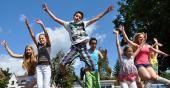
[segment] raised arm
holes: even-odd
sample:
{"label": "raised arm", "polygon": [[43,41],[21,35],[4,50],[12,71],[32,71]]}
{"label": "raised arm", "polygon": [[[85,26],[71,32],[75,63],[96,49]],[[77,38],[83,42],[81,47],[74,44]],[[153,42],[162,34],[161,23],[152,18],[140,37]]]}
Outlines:
{"label": "raised arm", "polygon": [[98,54],[100,59],[103,59],[104,58],[101,52],[99,50]]}
{"label": "raised arm", "polygon": [[47,12],[48,15],[55,21],[61,25],[64,26],[64,21],[56,17],[48,8],[47,4],[43,4],[42,7],[45,12]]}
{"label": "raised arm", "polygon": [[38,43],[33,32],[31,27],[30,26],[29,22],[27,18],[25,18],[25,23],[27,27],[32,38],[34,43],[35,43],[36,47],[38,44]]}
{"label": "raised arm", "polygon": [[154,51],[154,52],[164,56],[170,56],[164,52],[154,48],[150,46],[149,50],[150,49]]}
{"label": "raised arm", "polygon": [[[158,38],[154,38],[155,44],[154,43],[155,47],[155,49],[159,50],[159,44],[161,46],[163,45],[159,43],[157,39]],[[158,53],[154,53],[154,56],[157,57],[158,55]],[[153,47],[154,47],[154,46],[153,46]]]}
{"label": "raised arm", "polygon": [[118,39],[119,32],[115,30],[113,32],[115,33],[116,39],[116,44],[118,53],[119,61],[120,62],[122,62],[122,54],[123,54],[119,41],[119,37]]}
{"label": "raised arm", "polygon": [[123,35],[123,37],[127,42],[129,44],[133,46],[138,47],[139,45],[130,40],[129,39],[126,34],[124,28],[125,27],[121,25],[120,27],[119,25],[119,29],[122,33]]}
{"label": "raised arm", "polygon": [[12,52],[12,51],[8,46],[7,42],[5,40],[1,42],[1,44],[7,51],[10,56],[16,58],[23,58],[23,55],[16,54]]}
{"label": "raised arm", "polygon": [[40,25],[41,26],[43,30],[48,44],[51,46],[51,44],[49,36],[47,30],[45,29],[45,25],[43,23],[40,19],[36,19],[36,23]]}
{"label": "raised arm", "polygon": [[106,10],[98,15],[94,18],[89,21],[88,22],[86,26],[86,27],[94,23],[101,18],[111,11],[112,11],[113,7],[111,4]]}

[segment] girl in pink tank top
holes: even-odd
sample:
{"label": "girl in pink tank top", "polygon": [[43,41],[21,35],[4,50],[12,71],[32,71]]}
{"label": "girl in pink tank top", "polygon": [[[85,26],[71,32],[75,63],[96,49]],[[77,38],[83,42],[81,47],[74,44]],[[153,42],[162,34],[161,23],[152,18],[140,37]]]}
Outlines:
{"label": "girl in pink tank top", "polygon": [[149,46],[148,45],[144,45],[141,49],[137,56],[136,56],[135,60],[135,64],[149,64]]}

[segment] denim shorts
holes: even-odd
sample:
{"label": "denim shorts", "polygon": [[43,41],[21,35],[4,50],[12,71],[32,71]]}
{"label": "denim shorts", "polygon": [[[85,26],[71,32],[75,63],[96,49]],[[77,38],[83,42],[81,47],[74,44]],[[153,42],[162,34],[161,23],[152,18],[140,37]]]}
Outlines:
{"label": "denim shorts", "polygon": [[137,64],[135,65],[137,69],[140,67],[145,67],[146,68],[152,65],[148,64]]}

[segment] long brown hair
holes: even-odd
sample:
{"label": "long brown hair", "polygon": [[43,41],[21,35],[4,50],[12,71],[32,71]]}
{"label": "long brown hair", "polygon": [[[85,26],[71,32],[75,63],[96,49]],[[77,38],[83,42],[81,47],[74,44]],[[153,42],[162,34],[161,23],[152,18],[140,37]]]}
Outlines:
{"label": "long brown hair", "polygon": [[[32,46],[28,45],[25,47],[25,49],[24,53],[23,58],[24,56],[22,65],[23,69],[24,69],[29,73],[31,72],[29,71],[34,72],[35,70],[35,69],[37,61],[34,51]],[[32,50],[31,56],[30,56],[26,54],[26,49],[29,48]]]}

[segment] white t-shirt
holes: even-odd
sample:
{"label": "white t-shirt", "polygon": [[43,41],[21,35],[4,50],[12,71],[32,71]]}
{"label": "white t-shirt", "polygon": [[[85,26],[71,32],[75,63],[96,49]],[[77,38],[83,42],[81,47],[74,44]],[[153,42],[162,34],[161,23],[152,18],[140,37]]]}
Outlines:
{"label": "white t-shirt", "polygon": [[70,39],[72,43],[72,45],[74,45],[80,43],[84,41],[88,42],[89,40],[89,38],[87,34],[85,29],[86,27],[87,21],[85,22],[86,21],[82,21],[77,23],[70,21],[72,22],[64,22],[64,26],[67,31],[68,31],[70,38]]}

